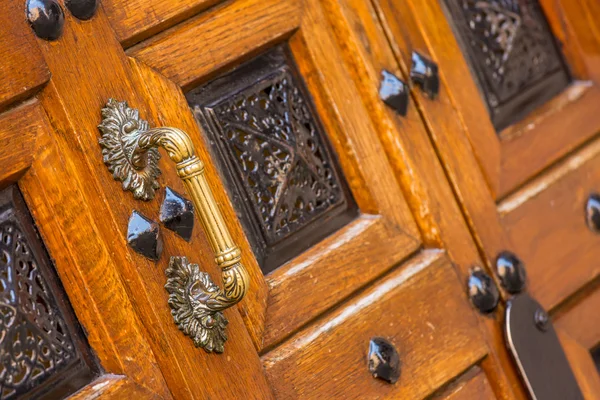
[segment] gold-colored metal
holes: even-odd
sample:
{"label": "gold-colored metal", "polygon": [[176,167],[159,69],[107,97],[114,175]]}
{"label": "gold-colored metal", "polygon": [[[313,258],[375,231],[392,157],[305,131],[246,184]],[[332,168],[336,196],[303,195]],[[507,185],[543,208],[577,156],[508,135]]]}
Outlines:
{"label": "gold-colored metal", "polygon": [[160,173],[158,166],[158,147],[164,148],[172,161],[176,163],[177,172],[193,202],[202,225],[215,254],[215,260],[221,271],[223,290],[214,284],[207,273],[201,272],[196,264],[189,264],[185,257],[172,257],[166,272],[168,280],[165,286],[170,295],[169,302],[174,320],[181,330],[192,338],[197,347],[202,347],[207,351],[223,352],[223,344],[226,339],[225,328],[227,322],[221,311],[239,302],[244,296],[249,285],[249,276],[241,261],[241,252],[231,237],[204,174],[204,164],[195,154],[192,141],[186,133],[176,128],[164,127],[148,129],[148,123],[140,118],[137,110],[129,108],[127,103],[110,99],[102,112],[103,120],[99,127],[102,137],[99,141],[103,149],[104,161],[116,180],[122,181],[124,190],[132,190],[136,199],[151,200],[159,186],[156,180]]}

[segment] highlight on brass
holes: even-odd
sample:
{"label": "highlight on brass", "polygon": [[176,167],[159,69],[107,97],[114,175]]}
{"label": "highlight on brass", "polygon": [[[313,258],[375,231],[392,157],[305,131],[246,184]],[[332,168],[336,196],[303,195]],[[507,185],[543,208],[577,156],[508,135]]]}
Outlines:
{"label": "highlight on brass", "polygon": [[165,287],[169,294],[171,313],[180,330],[191,337],[197,347],[202,347],[208,352],[223,352],[226,338],[225,329],[227,321],[221,312],[237,303],[245,296],[249,283],[249,276],[241,261],[241,252],[232,239],[204,174],[204,164],[195,154],[192,141],[186,133],[176,128],[162,127],[149,129],[148,122],[140,118],[138,110],[130,108],[126,102],[110,99],[102,111],[102,122],[98,127],[102,134],[100,142],[104,161],[115,180],[121,181],[124,190],[131,191],[136,199],[147,201],[153,199],[159,186],[157,179],[161,172],[158,166],[159,146],[165,149],[169,157],[176,165],[178,175],[182,180],[215,254],[216,263],[221,269],[223,289],[214,284],[207,273],[200,271],[198,265],[188,263],[187,257],[171,257],[166,273],[168,279]]}

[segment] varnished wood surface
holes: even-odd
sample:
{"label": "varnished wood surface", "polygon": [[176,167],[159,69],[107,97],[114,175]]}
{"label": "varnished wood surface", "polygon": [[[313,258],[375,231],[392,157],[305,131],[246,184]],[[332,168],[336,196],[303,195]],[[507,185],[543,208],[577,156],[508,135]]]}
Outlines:
{"label": "varnished wood surface", "polygon": [[586,400],[593,400],[600,399],[600,375],[588,348],[583,346],[567,334],[559,331],[559,338],[579,386],[583,395]]}
{"label": "varnished wood surface", "polygon": [[[208,162],[208,175],[217,189],[217,198],[225,207],[234,237],[241,243],[251,277],[251,292],[239,306],[258,349],[269,348],[345,297],[400,262],[417,249],[420,243],[419,232],[385,159],[378,157],[383,151],[358,94],[341,62],[333,62],[340,57],[319,2],[278,2],[272,6],[252,0],[224,4],[130,50],[129,54],[141,64],[157,69],[171,81],[170,85],[183,86],[184,91],[193,83],[205,81],[228,65],[241,62],[263,50],[265,45],[287,39],[295,61],[313,99],[354,197],[363,216],[264,278],[253,256],[225,193],[219,193],[222,188],[212,162]],[[160,90],[164,103],[180,105],[170,115],[170,123],[201,136],[200,131],[189,111],[181,112],[185,103],[177,91]],[[211,158],[205,143],[198,144],[200,156],[207,161]],[[157,98],[151,85],[147,85],[147,96]],[[169,110],[159,110],[164,122]]]}
{"label": "varnished wood surface", "polygon": [[264,47],[277,41],[281,41],[299,26],[302,15],[303,1],[293,0],[243,0],[225,3],[193,18],[158,36],[128,50],[129,55],[156,69],[181,87],[185,88],[206,80],[220,70],[242,60],[247,59],[261,51]]}
{"label": "varnished wood surface", "polygon": [[[461,293],[461,283],[443,251],[428,250],[419,255],[315,324],[293,336],[290,340],[263,356],[263,362],[276,396],[280,398],[344,398],[348,399],[385,398],[422,399],[482,358],[487,351],[484,341],[478,330],[476,317]],[[373,378],[367,370],[367,357],[369,340],[376,336],[384,337],[393,343],[399,353],[401,365],[401,377],[395,385]]]}
{"label": "varnished wood surface", "polygon": [[[149,391],[166,398],[170,396],[144,334],[144,330],[131,303],[126,295],[115,264],[105,244],[97,240],[99,236],[97,219],[90,213],[90,206],[81,200],[82,189],[73,178],[76,174],[71,160],[63,154],[56,139],[56,132],[43,112],[37,114],[42,118],[36,121],[42,128],[38,137],[34,161],[24,177],[18,181],[36,224],[79,321],[87,332],[87,340],[105,371],[115,374],[124,375]],[[32,112],[28,117],[34,119],[36,114]],[[68,186],[63,182],[72,182]]]}
{"label": "varnished wood surface", "polygon": [[443,399],[446,400],[490,400],[498,398],[494,394],[485,373],[478,367],[473,367],[473,368],[457,379],[457,381],[453,382],[441,393],[436,394],[432,399],[439,400]]}
{"label": "varnished wood surface", "polygon": [[598,322],[598,310],[600,310],[600,282],[595,282],[590,291],[585,291],[580,298],[574,299],[573,304],[567,304],[559,310],[557,314],[553,316],[555,325],[587,349],[592,349],[600,345],[600,325]]}
{"label": "varnished wood surface", "polygon": [[45,117],[44,112],[38,101],[31,100],[1,114],[0,115],[0,186],[4,187],[17,181],[22,174],[29,168],[35,156],[35,146],[36,140],[40,133],[45,127],[42,122]]}
{"label": "varnished wood surface", "polygon": [[69,400],[82,400],[113,399],[115,400],[127,398],[144,399],[161,399],[164,398],[137,384],[123,376],[107,374],[104,374],[76,393],[68,397]]}
{"label": "varnished wood surface", "polygon": [[0,110],[4,110],[9,104],[29,97],[42,87],[50,79],[50,73],[36,44],[34,34],[25,18],[25,3],[15,0],[5,0],[0,15]]}
{"label": "varnished wood surface", "polygon": [[[148,261],[128,247],[126,241],[127,222],[134,209],[157,221],[162,192],[150,203],[135,201],[131,195],[122,191],[104,165],[98,143],[100,111],[110,97],[127,100],[146,117],[148,107],[169,108],[168,104],[157,104],[139,95],[143,90],[137,74],[128,61],[103,12],[100,8],[92,20],[81,22],[67,15],[63,36],[57,41],[50,43],[40,41],[39,45],[53,76],[50,84],[39,96],[55,132],[53,138],[64,164],[68,167],[67,177],[51,183],[46,182],[27,192],[34,216],[47,243],[51,256],[56,258],[68,256],[60,245],[69,245],[90,282],[105,292],[94,295],[95,301],[103,301],[96,310],[88,309],[91,315],[101,312],[110,314],[120,311],[121,304],[131,304],[134,310],[123,312],[128,321],[100,324],[103,329],[115,330],[108,335],[112,340],[95,343],[94,350],[117,339],[134,342],[130,349],[119,349],[120,356],[106,357],[109,368],[103,364],[107,371],[119,374],[119,363],[143,363],[131,374],[145,374],[160,368],[161,375],[140,377],[144,384],[154,386],[152,392],[164,392],[163,376],[175,398],[203,398],[207,397],[236,398],[244,397],[269,398],[271,394],[251,340],[236,309],[227,310],[229,340],[222,356],[216,357],[194,347],[193,342],[176,328],[168,306],[164,272],[170,255],[187,255],[193,261],[206,259],[202,267],[219,277],[213,261],[202,255],[211,254],[200,228],[195,229],[191,245],[163,230],[165,245],[162,259],[157,263]],[[178,182],[175,169],[164,157],[161,162],[163,184]],[[145,340],[135,340],[128,332],[139,328]],[[52,187],[57,193],[38,200],[39,193],[43,193]],[[81,321],[87,331],[93,330],[97,320],[89,318],[95,323]],[[56,269],[68,269],[68,260],[63,259]],[[145,346],[146,357],[138,350],[127,356],[137,346]],[[74,283],[63,278],[67,291]],[[90,290],[72,289],[81,294],[90,294]],[[60,235],[62,241],[49,242],[56,235]],[[210,371],[210,374],[199,374],[192,371]],[[84,307],[90,302],[74,301]],[[104,283],[108,277],[112,277],[111,283]],[[79,221],[84,216],[88,221]]]}
{"label": "varnished wood surface", "polygon": [[222,1],[221,0],[107,0],[102,3],[111,25],[122,45],[127,47],[170,27]]}
{"label": "varnished wood surface", "polygon": [[586,223],[585,207],[590,194],[600,191],[600,141],[596,141],[553,168],[499,205],[499,211],[502,217],[502,223],[513,244],[513,249],[525,263],[529,279],[529,291],[545,308],[551,310],[579,289],[600,275],[600,267],[597,261],[600,256],[600,235],[590,230]]}
{"label": "varnished wood surface", "polygon": [[[399,116],[382,102],[378,94],[382,70],[390,71],[407,81],[406,66],[400,58],[399,66],[382,27],[376,17],[377,11],[369,2],[342,0],[328,0],[323,2],[350,71],[380,136],[383,146],[418,224],[426,246],[444,248],[460,272],[463,280],[467,279],[471,267],[483,264],[457,204],[453,200],[454,194],[447,180],[446,175],[433,146],[416,104],[411,100],[406,117]],[[512,363],[505,349],[502,329],[496,318],[480,318],[481,327],[491,346],[491,353],[482,364],[498,396],[509,398],[520,392],[520,384],[512,369]],[[437,107],[432,114],[442,116],[435,122],[445,129],[452,129],[452,110],[447,108],[447,102],[442,98],[430,102],[416,87],[412,94],[429,107]],[[402,18],[403,26],[409,25],[410,18]],[[488,208],[494,212],[493,202],[488,202]],[[421,51],[423,47],[415,47]],[[400,48],[403,53],[407,50]]]}

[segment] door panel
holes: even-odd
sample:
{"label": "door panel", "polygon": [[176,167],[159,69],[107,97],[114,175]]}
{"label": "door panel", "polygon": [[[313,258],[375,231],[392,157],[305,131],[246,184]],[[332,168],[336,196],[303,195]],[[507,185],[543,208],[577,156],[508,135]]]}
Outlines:
{"label": "door panel", "polygon": [[[592,137],[600,127],[593,105],[598,103],[598,72],[597,55],[600,50],[600,44],[595,33],[598,29],[596,23],[584,17],[598,11],[596,2],[544,1],[540,3],[553,34],[557,39],[573,80],[572,84],[551,100],[538,107],[523,119],[502,130],[498,136],[489,118],[483,117],[488,114],[480,92],[468,64],[465,60],[441,4],[436,1],[418,2],[397,6],[386,0],[377,1],[381,8],[385,24],[390,30],[390,37],[404,49],[420,48],[430,54],[439,64],[444,81],[451,95],[452,103],[464,122],[464,127],[479,162],[483,169],[495,199],[503,197],[547,166]],[[427,43],[422,43],[405,29],[402,17],[415,19],[414,29],[426,38]],[[411,54],[403,53],[401,57],[407,64]],[[499,15],[508,14],[499,8]],[[467,1],[471,6],[479,3]]]}
{"label": "door panel", "polygon": [[[265,276],[261,270],[247,238],[248,234],[233,217],[236,212],[228,197],[218,189],[216,196],[224,207],[233,235],[241,245],[251,277],[252,292],[240,306],[258,350],[273,345],[354,291],[395,265],[418,248],[420,241],[417,228],[386,161],[378,156],[383,151],[368,117],[360,101],[347,101],[360,98],[342,65],[334,60],[340,57],[318,3],[280,2],[269,3],[247,0],[231,3],[207,12],[166,33],[161,37],[130,49],[129,55],[164,74],[170,82],[160,83],[172,87],[169,93],[148,88],[147,96],[167,104],[187,104],[178,87],[185,92],[225,74],[230,68],[265,52],[265,48],[287,43],[299,78],[303,80],[347,184],[360,212],[354,221],[345,225],[320,242]],[[195,121],[191,112],[180,113],[181,107],[171,111],[160,109],[162,122],[181,127],[193,136],[201,137],[200,123]],[[213,160],[216,155],[205,135],[196,145],[203,159]],[[208,177],[214,177],[213,187],[222,187],[218,172],[212,168],[220,163],[216,160],[207,164]],[[147,79],[148,69],[139,62],[138,71]]]}
{"label": "door panel", "polygon": [[530,283],[529,290],[546,309],[553,309],[581,288],[599,276],[600,270],[596,264],[599,254],[600,237],[586,223],[586,206],[589,196],[593,194],[600,185],[600,142],[596,141],[552,169],[518,193],[505,199],[498,207],[502,223],[514,246],[514,250],[526,264]]}
{"label": "door panel", "polygon": [[[594,178],[592,166],[597,146],[594,141],[529,183],[524,182],[593,136],[598,128],[590,107],[595,103],[595,75],[598,70],[589,52],[597,41],[591,33],[569,36],[573,41],[563,47],[565,57],[576,80],[560,94],[539,107],[524,119],[501,131],[498,136],[493,132],[477,86],[453,36],[442,6],[435,1],[413,2],[395,2],[376,0],[375,4],[399,64],[407,77],[410,70],[410,55],[413,50],[430,57],[440,68],[440,90],[438,98],[432,99],[418,89],[413,91],[422,115],[452,183],[477,241],[493,276],[500,277],[496,258],[503,250],[510,250],[523,258],[528,275],[528,289],[555,313],[567,312],[565,302],[596,281],[597,273],[593,259],[595,236],[586,226],[585,207],[587,192],[592,190]],[[596,6],[588,2],[575,4],[541,2],[555,35],[562,41],[570,25],[567,21],[582,9],[593,10]],[[500,198],[524,183],[514,194],[499,202]],[[586,42],[586,50],[576,47],[582,42]],[[503,298],[508,299],[512,294],[502,291]],[[594,31],[594,22],[587,26]],[[585,72],[581,75],[582,59]],[[479,2],[480,7],[491,2]]]}
{"label": "door panel", "polygon": [[[420,399],[426,397],[442,385],[481,359],[487,352],[485,344],[477,329],[477,321],[468,304],[462,297],[460,283],[445,254],[438,250],[426,250],[357,297],[352,299],[323,320],[296,334],[288,341],[262,357],[268,376],[277,397],[284,398],[385,398]],[[401,371],[399,381],[393,385],[379,379],[373,379],[367,367],[369,340],[375,337],[383,337],[393,344],[398,351]]]}
{"label": "door panel", "polygon": [[[223,358],[208,357],[178,330],[168,307],[168,294],[164,287],[168,257],[164,256],[158,263],[146,259],[127,246],[127,223],[134,210],[153,220],[158,220],[161,196],[151,203],[138,202],[121,190],[103,163],[97,126],[101,119],[100,111],[110,97],[128,100],[132,106],[139,106],[144,117],[148,107],[162,108],[163,104],[142,100],[143,86],[109,26],[101,7],[91,20],[81,22],[67,13],[63,35],[55,42],[37,41],[52,75],[51,83],[38,95],[53,128],[47,138],[53,145],[38,147],[36,161],[40,166],[32,169],[21,187],[51,254],[61,261],[57,268],[68,269],[71,264],[81,268],[83,277],[73,280],[94,288],[80,288],[82,295],[93,295],[98,309],[87,307],[89,314],[106,313],[108,320],[99,325],[120,342],[133,343],[129,349],[114,348],[111,341],[99,341],[101,350],[115,352],[102,363],[105,371],[120,375],[125,365],[142,363],[131,375],[145,384],[157,387],[153,392],[162,397],[170,397],[169,390],[175,398],[215,397],[236,398],[250,393],[257,398],[269,398],[271,394],[258,357],[241,318],[234,308],[225,312],[229,322],[230,341]],[[192,260],[206,259],[205,255],[212,253],[200,229],[195,229],[190,244],[167,230],[163,233],[164,253],[168,255],[186,255]],[[162,179],[176,184],[179,179],[174,168],[163,159],[161,163]],[[95,324],[80,319],[84,328],[89,329]],[[214,272],[215,265],[207,262],[206,271]],[[120,324],[112,320],[121,314],[125,320]],[[244,385],[231,385],[242,376]],[[196,374],[188,371],[211,371],[211,374]],[[160,371],[157,379],[147,372]],[[88,303],[82,299],[79,303],[83,309]],[[182,188],[175,187],[176,192],[185,193]],[[228,356],[231,363],[224,363]]]}
{"label": "door panel", "polygon": [[[55,132],[38,100],[31,99],[0,115],[0,120],[4,122],[0,134],[0,143],[2,147],[1,171],[6,174],[0,178],[0,186],[5,189],[12,181],[17,181],[32,214],[37,229],[48,252],[79,322],[85,330],[85,338],[106,375],[100,374],[91,382],[80,381],[80,387],[88,383],[83,390],[92,396],[105,392],[118,397],[126,391],[146,392],[146,397],[171,397],[157,365],[131,303],[125,295],[123,287],[104,246],[90,239],[96,238],[96,227],[85,204],[80,203],[76,187],[61,184],[69,181],[72,175],[65,164],[66,160],[58,150],[54,136]],[[50,386],[55,384],[56,378],[50,378]],[[4,388],[4,395],[11,391]],[[54,296],[56,291],[48,288]],[[4,329],[9,321],[5,321]]]}
{"label": "door panel", "polygon": [[458,400],[469,400],[474,399],[489,400],[497,398],[493,392],[490,384],[484,372],[478,368],[475,367],[468,371],[455,382],[453,383],[441,393],[434,396],[433,399]]}
{"label": "door panel", "polygon": [[24,17],[23,3],[11,1],[5,3],[0,18],[0,24],[3,28],[3,37],[0,43],[0,57],[3,61],[0,71],[0,112],[12,103],[29,97],[42,87],[50,79],[50,73],[39,50],[35,44],[35,37]]}

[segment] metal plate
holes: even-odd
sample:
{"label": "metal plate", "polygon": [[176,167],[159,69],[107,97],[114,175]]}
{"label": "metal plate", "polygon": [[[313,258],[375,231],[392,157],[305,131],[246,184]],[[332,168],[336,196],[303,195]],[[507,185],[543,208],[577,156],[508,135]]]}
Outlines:
{"label": "metal plate", "polygon": [[543,308],[532,298],[526,294],[521,294],[509,300],[507,304],[505,323],[506,336],[507,344],[518,366],[521,376],[527,387],[532,399],[541,400],[576,400],[584,398],[569,364],[550,319],[544,324],[536,323],[536,312],[545,315]]}

